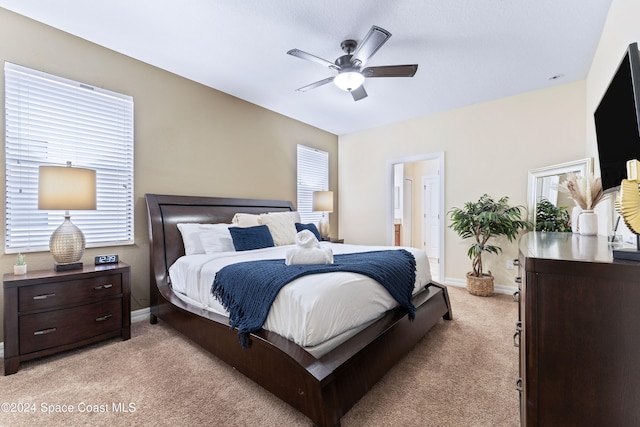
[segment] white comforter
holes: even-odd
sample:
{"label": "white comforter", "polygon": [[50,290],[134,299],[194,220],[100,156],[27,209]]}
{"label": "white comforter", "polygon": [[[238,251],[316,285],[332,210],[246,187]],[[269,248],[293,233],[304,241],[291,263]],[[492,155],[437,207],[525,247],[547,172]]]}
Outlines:
{"label": "white comforter", "polygon": [[[280,291],[272,306],[264,327],[304,347],[313,347],[370,322],[381,316],[384,312],[398,305],[386,289],[375,281],[363,275],[347,272],[306,275],[291,282]],[[182,256],[170,268],[169,272],[173,290],[190,302],[208,310],[226,315],[226,310],[210,292],[216,272],[226,265],[239,262],[264,259],[284,259],[287,251],[296,245],[290,245],[248,251]],[[416,278],[414,294],[431,280],[428,260],[424,251],[406,247],[416,258]],[[329,246],[335,254],[399,248],[349,245],[322,242],[323,247]]]}

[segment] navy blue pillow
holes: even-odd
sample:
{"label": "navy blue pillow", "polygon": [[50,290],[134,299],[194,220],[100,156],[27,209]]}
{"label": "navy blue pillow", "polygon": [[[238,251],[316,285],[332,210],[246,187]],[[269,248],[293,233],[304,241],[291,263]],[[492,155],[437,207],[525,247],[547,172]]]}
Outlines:
{"label": "navy blue pillow", "polygon": [[275,246],[272,236],[267,225],[259,225],[261,226],[245,227],[229,227],[235,250],[237,251],[241,251],[271,247]]}
{"label": "navy blue pillow", "polygon": [[323,240],[322,239],[318,230],[315,224],[311,223],[307,224],[295,223],[295,225],[297,232],[299,232],[303,230],[308,230],[314,233],[314,234],[318,240],[319,241]]}

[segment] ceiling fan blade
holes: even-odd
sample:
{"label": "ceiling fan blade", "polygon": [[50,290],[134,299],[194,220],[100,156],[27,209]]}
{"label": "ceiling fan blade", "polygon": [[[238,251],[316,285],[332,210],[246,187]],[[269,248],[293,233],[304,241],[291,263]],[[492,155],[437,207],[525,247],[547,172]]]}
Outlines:
{"label": "ceiling fan blade", "polygon": [[361,86],[354,90],[350,91],[353,97],[354,101],[358,101],[368,96],[366,90],[365,90],[363,85],[361,85]]}
{"label": "ceiling fan blade", "polygon": [[307,91],[326,84],[332,82],[334,78],[335,77],[331,77],[324,79],[296,89],[296,91],[306,92]]}
{"label": "ceiling fan blade", "polygon": [[301,59],[311,61],[334,70],[339,71],[341,68],[334,63],[303,51],[296,49],[292,49],[287,52],[288,54]]}
{"label": "ceiling fan blade", "polygon": [[377,26],[372,26],[372,27],[359,44],[353,54],[352,58],[352,62],[358,61],[360,66],[363,66],[378,50],[391,36],[391,33]]}
{"label": "ceiling fan blade", "polygon": [[373,77],[413,77],[417,71],[418,67],[418,64],[413,64],[409,65],[402,65],[382,66],[370,67],[364,68],[361,72],[366,78]]}

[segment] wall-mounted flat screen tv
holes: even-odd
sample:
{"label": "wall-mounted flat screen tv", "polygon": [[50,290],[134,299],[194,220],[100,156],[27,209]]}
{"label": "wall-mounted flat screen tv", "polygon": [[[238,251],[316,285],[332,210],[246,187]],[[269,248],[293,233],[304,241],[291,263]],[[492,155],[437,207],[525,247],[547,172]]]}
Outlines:
{"label": "wall-mounted flat screen tv", "polygon": [[626,162],[631,159],[640,159],[640,53],[637,43],[632,43],[628,48],[612,80],[595,111],[594,116],[597,138],[598,153],[603,189],[606,192],[618,190],[622,179],[627,179],[626,168]]}

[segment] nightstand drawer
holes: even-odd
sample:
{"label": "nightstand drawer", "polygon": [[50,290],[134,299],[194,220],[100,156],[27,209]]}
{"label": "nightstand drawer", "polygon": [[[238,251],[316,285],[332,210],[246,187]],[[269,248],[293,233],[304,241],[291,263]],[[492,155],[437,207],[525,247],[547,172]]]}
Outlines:
{"label": "nightstand drawer", "polygon": [[25,287],[19,289],[19,312],[24,312],[75,304],[103,298],[120,294],[122,291],[121,274],[112,274],[114,275],[101,276],[78,280],[50,283]]}
{"label": "nightstand drawer", "polygon": [[25,354],[40,350],[76,342],[111,331],[118,330],[122,327],[122,301],[119,297],[99,302],[78,307],[22,316],[19,321],[20,353]]}

